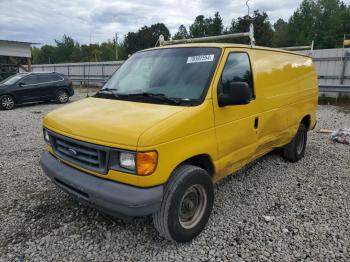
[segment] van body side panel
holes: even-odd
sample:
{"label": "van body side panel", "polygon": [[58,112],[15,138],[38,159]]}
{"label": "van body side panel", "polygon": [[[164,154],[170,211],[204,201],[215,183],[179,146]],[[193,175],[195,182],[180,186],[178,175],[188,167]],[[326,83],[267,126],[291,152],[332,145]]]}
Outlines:
{"label": "van body side panel", "polygon": [[[234,48],[225,50],[226,57],[229,51],[240,52],[245,52],[249,54],[252,65],[255,99],[249,105],[220,108],[217,101],[217,88],[213,87],[213,104],[218,145],[217,174],[215,178],[219,179],[230,174],[251,161],[267,153],[276,148],[281,147],[289,143],[296,133],[303,117],[309,115],[311,119],[311,128],[314,126],[318,95],[317,76],[311,58],[283,52],[275,52],[267,50]],[[258,118],[258,129],[253,129],[254,118]],[[219,70],[221,73],[225,63],[221,63]],[[220,78],[220,73],[215,80],[216,86]]]}
{"label": "van body side panel", "polygon": [[252,59],[256,93],[261,106],[261,119],[258,134],[259,145],[257,149],[257,155],[261,155],[273,149],[273,148],[282,146],[286,144],[292,139],[296,132],[303,117],[308,114],[314,117],[317,103],[317,80],[315,71],[310,58],[286,53],[274,52],[263,50],[255,50],[251,52],[252,54]]}
{"label": "van body side panel", "polygon": [[197,107],[191,107],[183,111],[179,114],[174,115],[165,121],[161,122],[149,129],[140,136],[137,151],[157,150],[159,156],[158,163],[155,173],[149,176],[138,176],[138,186],[145,187],[153,186],[165,183],[169,178],[171,174],[178,165],[191,157],[204,154],[209,156],[214,162],[217,157],[217,146],[214,125],[214,116],[212,108],[212,99],[206,99],[203,104]]}

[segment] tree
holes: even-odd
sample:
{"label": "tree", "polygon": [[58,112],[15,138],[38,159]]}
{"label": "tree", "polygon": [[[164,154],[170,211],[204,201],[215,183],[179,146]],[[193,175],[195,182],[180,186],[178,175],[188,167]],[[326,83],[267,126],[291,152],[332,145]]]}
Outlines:
{"label": "tree", "polygon": [[207,25],[205,19],[206,18],[202,15],[200,15],[196,17],[194,22],[190,27],[190,36],[193,38],[202,37],[206,36],[207,29]]}
{"label": "tree", "polygon": [[314,39],[316,48],[329,48],[340,47],[342,43],[343,35],[350,32],[350,7],[348,7],[342,2],[338,0],[304,0],[298,9],[294,12],[289,21],[288,28],[289,41],[294,45],[303,45],[311,43]]}
{"label": "tree", "polygon": [[273,35],[272,42],[272,46],[277,47],[283,47],[290,46],[290,44],[288,34],[288,23],[282,19],[278,19],[274,25],[274,29],[275,31]]}
{"label": "tree", "polygon": [[218,11],[214,14],[214,18],[210,17],[206,18],[202,15],[200,15],[196,17],[194,22],[190,27],[190,36],[193,38],[210,36],[221,35],[223,31],[223,24],[222,19]]}
{"label": "tree", "polygon": [[151,27],[145,26],[138,30],[138,32],[129,32],[126,36],[124,40],[123,45],[125,48],[128,54],[131,54],[137,51],[148,48],[153,47],[157,44],[160,35],[163,35],[165,39],[170,39],[170,33],[168,28],[162,23],[158,23],[150,26]]}
{"label": "tree", "polygon": [[219,12],[217,12],[214,14],[214,18],[210,18],[206,20],[207,26],[207,31],[206,35],[208,36],[212,36],[221,35],[223,32],[223,22]]}
{"label": "tree", "polygon": [[68,62],[73,61],[71,62],[76,62],[80,61],[81,57],[80,56],[80,48],[79,44],[74,41],[71,37],[64,35],[61,40],[55,40],[56,46],[57,44],[57,57],[58,61],[56,62]]}
{"label": "tree", "polygon": [[185,39],[189,37],[189,35],[185,26],[184,25],[180,25],[178,29],[178,32],[174,35],[173,39],[175,40],[180,39]]}

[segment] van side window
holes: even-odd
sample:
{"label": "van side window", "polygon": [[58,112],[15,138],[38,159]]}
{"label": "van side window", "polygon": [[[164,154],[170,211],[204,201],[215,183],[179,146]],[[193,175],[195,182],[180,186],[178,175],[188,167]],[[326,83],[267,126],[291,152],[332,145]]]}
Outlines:
{"label": "van side window", "polygon": [[254,92],[252,75],[250,61],[247,53],[231,53],[228,57],[222,74],[221,81],[221,85],[219,85],[219,93],[224,92],[228,89],[231,83],[236,82],[243,82],[247,83],[253,94],[253,98],[255,97]]}

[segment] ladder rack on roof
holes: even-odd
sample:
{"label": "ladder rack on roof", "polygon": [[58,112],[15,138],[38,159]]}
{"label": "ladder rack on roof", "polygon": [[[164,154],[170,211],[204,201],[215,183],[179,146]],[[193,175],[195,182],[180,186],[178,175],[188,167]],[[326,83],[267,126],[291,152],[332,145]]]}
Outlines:
{"label": "ladder rack on roof", "polygon": [[313,53],[314,47],[314,42],[313,40],[310,46],[301,46],[289,47],[285,47],[279,48],[287,51],[295,51],[310,50],[310,55],[314,54]]}
{"label": "ladder rack on roof", "polygon": [[251,23],[249,32],[236,33],[232,34],[221,35],[217,36],[213,36],[197,38],[182,39],[176,40],[171,40],[165,41],[163,35],[160,35],[159,40],[159,42],[160,46],[164,46],[169,45],[187,43],[200,43],[214,41],[225,40],[239,38],[245,37],[249,37],[250,39],[250,43],[252,47],[255,45],[254,33],[254,29],[253,24],[252,25]]}

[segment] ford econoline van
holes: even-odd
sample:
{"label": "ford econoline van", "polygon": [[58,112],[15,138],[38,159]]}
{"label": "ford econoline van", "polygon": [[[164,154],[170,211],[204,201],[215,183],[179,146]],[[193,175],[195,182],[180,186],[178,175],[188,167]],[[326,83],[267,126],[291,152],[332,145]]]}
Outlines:
{"label": "ford econoline van", "polygon": [[213,183],[235,172],[250,162],[276,149],[281,149],[283,157],[294,163],[304,156],[308,132],[316,125],[315,114],[318,97],[318,86],[316,73],[310,57],[288,51],[245,45],[211,43],[207,44],[182,44],[159,47],[134,53],[94,96],[60,108],[48,114],[44,119],[44,138],[48,146],[47,152],[41,157],[41,165],[46,174],[57,186],[84,203],[112,215],[120,217],[153,216],[154,225],[161,235],[173,241],[184,242],[191,240],[204,229],[212,210],[214,198]]}

